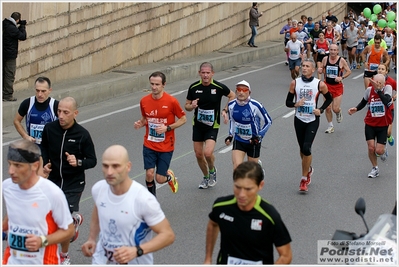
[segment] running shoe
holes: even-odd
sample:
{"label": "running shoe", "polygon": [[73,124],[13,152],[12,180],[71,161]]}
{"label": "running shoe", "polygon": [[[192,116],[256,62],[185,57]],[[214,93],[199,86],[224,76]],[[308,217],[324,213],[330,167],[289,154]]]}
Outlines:
{"label": "running shoe", "polygon": [[308,192],[307,181],[308,180],[302,180],[302,178],[300,183],[299,190],[301,192]]}
{"label": "running shoe", "polygon": [[337,114],[336,112],[336,117],[337,123],[341,123],[343,118],[342,114],[342,110],[340,107],[340,110]]}
{"label": "running shoe", "polygon": [[383,154],[381,156],[380,154],[380,159],[384,162],[387,160],[388,156],[387,148],[385,146],[385,150]]}
{"label": "running shoe", "polygon": [[71,265],[70,260],[70,256],[68,255],[66,256],[60,255],[61,262],[60,265]]}
{"label": "running shoe", "polygon": [[333,126],[329,126],[325,131],[325,133],[329,133],[329,134],[334,132],[334,127]]}
{"label": "running shoe", "polygon": [[390,146],[393,146],[395,142],[395,140],[393,136],[392,135],[387,139]]}
{"label": "running shoe", "polygon": [[307,175],[307,177],[306,184],[309,185],[311,184],[311,177],[314,172],[314,168],[311,166],[310,165],[310,170]]}
{"label": "running shoe", "polygon": [[168,182],[169,185],[171,190],[173,193],[177,193],[179,187],[178,182],[175,176],[173,171],[170,168],[167,172],[167,173],[170,177],[170,180]]}
{"label": "running shoe", "polygon": [[287,67],[289,65],[288,61],[286,61],[285,64]]}
{"label": "running shoe", "polygon": [[79,227],[83,222],[83,216],[77,213],[75,214],[74,214],[72,218],[73,218],[73,221],[75,229],[75,235],[71,238],[70,243],[74,242],[78,237],[79,233]]}
{"label": "running shoe", "polygon": [[371,171],[368,175],[368,178],[375,178],[379,176],[379,171],[378,167],[373,167]]}
{"label": "running shoe", "polygon": [[208,187],[208,183],[210,179],[208,178],[206,178],[204,177],[202,182],[200,183],[199,188],[200,189],[207,189]]}
{"label": "running shoe", "polygon": [[215,170],[214,172],[210,172],[209,175],[210,177],[208,182],[208,186],[212,187],[216,185],[217,182],[216,177],[217,170],[215,166],[214,168]]}

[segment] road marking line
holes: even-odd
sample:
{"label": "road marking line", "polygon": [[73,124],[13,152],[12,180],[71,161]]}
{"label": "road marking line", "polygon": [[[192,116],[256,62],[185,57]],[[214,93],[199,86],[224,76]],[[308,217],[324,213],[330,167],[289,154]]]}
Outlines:
{"label": "road marking line", "polygon": [[295,110],[292,111],[283,116],[283,118],[287,118],[293,115],[294,113],[295,115]]}
{"label": "road marking line", "polygon": [[360,74],[360,75],[354,77],[351,79],[357,79],[363,76],[364,76],[364,74]]}
{"label": "road marking line", "polygon": [[230,145],[230,146],[220,151],[219,153],[226,153],[232,150],[232,145]]}

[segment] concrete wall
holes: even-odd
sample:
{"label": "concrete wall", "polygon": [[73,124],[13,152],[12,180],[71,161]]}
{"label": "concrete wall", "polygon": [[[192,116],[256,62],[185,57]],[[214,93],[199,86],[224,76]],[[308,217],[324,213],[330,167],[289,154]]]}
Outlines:
{"label": "concrete wall", "polygon": [[[40,75],[48,76],[54,82],[105,72],[113,69],[194,56],[222,49],[245,45],[249,38],[248,13],[252,3],[190,2],[162,3],[163,2],[145,3],[130,2],[106,3],[53,2],[11,3],[2,3],[3,19],[15,11],[21,12],[22,18],[27,20],[27,40],[20,43],[15,85],[15,91],[31,88],[35,79]],[[264,13],[260,20],[256,42],[284,39],[279,33],[289,16],[299,20],[302,14],[318,19],[330,9],[339,19],[343,18],[346,8],[346,3],[323,2],[319,3],[282,3],[275,2],[271,3],[259,3],[259,10]]]}

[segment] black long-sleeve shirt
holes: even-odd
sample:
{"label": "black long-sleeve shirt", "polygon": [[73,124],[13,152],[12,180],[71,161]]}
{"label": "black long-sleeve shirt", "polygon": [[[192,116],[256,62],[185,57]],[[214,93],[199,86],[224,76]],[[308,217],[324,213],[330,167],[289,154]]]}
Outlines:
{"label": "black long-sleeve shirt", "polygon": [[[61,127],[58,120],[46,124],[43,130],[41,147],[42,151],[43,163],[45,165],[50,162],[52,170],[48,178],[60,187],[65,192],[83,192],[85,185],[85,170],[96,166],[97,162],[94,145],[89,132],[75,121],[72,127],[66,130]],[[82,166],[78,166],[74,167],[69,164],[65,152],[75,156],[77,160],[82,160]]]}

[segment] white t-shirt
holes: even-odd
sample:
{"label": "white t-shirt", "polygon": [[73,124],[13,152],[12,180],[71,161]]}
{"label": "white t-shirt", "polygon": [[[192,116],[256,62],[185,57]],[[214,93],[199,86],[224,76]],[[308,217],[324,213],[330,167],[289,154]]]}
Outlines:
{"label": "white t-shirt", "polygon": [[288,53],[289,59],[294,60],[298,60],[296,59],[300,58],[301,53],[301,49],[304,47],[302,42],[301,42],[298,40],[297,39],[294,43],[292,40],[289,40],[286,45],[286,48],[290,49]]}
{"label": "white t-shirt", "polygon": [[[96,250],[92,258],[92,264],[117,264],[113,257],[114,248],[125,246],[136,246],[147,242],[152,239],[153,232],[150,227],[160,223],[165,217],[158,201],[146,188],[137,182],[133,181],[129,191],[122,195],[117,195],[113,194],[109,186],[105,180],[101,180],[94,185],[92,189],[92,193],[98,212],[100,231],[98,242],[96,246]],[[153,264],[153,254],[149,253],[135,258],[127,264]]]}
{"label": "white t-shirt", "polygon": [[5,253],[4,258],[9,265],[30,265],[59,264],[60,261],[58,248],[57,244],[50,245],[35,252],[28,251],[25,246],[25,239],[27,234],[33,234],[39,236],[43,235],[45,236],[54,233],[59,228],[67,230],[69,225],[73,222],[69,209],[65,195],[59,187],[52,182],[44,178],[40,177],[37,183],[32,187],[26,190],[22,189],[9,178],[2,182],[3,195],[5,202],[8,218],[8,246]]}

